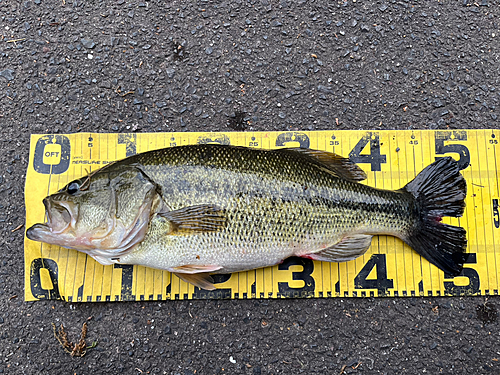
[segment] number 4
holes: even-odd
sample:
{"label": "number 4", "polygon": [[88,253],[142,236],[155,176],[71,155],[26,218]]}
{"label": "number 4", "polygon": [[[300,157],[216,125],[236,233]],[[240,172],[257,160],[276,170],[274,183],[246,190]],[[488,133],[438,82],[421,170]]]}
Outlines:
{"label": "number 4", "polygon": [[[349,154],[349,159],[356,163],[367,163],[371,164],[371,171],[381,171],[381,164],[386,162],[386,155],[380,155],[380,148],[379,135],[376,133],[369,132],[364,136],[362,137]],[[370,154],[361,154],[362,150],[370,143]]]}
{"label": "number 4", "polygon": [[[386,255],[384,254],[373,254],[355,278],[354,283],[356,289],[378,289],[378,296],[383,296],[387,295],[387,290],[393,288],[393,280],[387,278]],[[368,279],[367,277],[376,266],[376,279]]]}

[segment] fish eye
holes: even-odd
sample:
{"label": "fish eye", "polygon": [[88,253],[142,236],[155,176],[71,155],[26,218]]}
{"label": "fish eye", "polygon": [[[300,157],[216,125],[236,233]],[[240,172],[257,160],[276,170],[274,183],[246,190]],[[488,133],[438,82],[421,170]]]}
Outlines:
{"label": "fish eye", "polygon": [[80,187],[79,183],[75,182],[73,182],[69,184],[67,188],[67,192],[71,195],[72,195],[78,192],[80,188]]}

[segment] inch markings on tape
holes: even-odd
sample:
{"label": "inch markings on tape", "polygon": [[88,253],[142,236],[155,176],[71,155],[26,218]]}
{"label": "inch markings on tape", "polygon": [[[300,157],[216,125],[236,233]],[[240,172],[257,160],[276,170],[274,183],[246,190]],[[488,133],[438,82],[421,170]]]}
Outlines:
{"label": "inch markings on tape", "polygon": [[469,258],[461,274],[455,278],[437,269],[396,238],[387,236],[375,236],[369,249],[363,256],[346,263],[320,262],[302,258],[291,258],[276,266],[228,275],[214,275],[217,290],[206,291],[184,282],[168,272],[140,266],[123,265],[105,266],[76,251],[25,239],[25,300],[53,299],[85,302],[184,299],[219,299],[337,297],[499,295],[500,276],[500,134],[500,130],[398,131],[381,131],[244,132],[212,133],[160,133],[114,134],[85,133],[62,135],[31,135],[30,162],[27,172],[25,201],[27,209],[26,228],[44,220],[43,198],[64,186],[70,181],[122,158],[150,150],[189,144],[217,143],[269,149],[284,147],[303,147],[334,152],[351,159],[367,172],[367,184],[384,189],[398,189],[414,178],[417,173],[438,158],[448,156],[456,159],[468,185],[465,214],[461,219],[445,218],[445,222],[462,226],[467,230]]}

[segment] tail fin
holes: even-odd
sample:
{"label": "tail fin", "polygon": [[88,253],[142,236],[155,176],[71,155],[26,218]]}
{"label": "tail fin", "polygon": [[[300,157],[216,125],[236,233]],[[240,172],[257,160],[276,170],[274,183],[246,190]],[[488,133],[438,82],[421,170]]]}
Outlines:
{"label": "tail fin", "polygon": [[427,167],[402,189],[414,195],[417,210],[420,220],[405,238],[405,242],[430,262],[449,274],[459,275],[468,256],[465,252],[467,243],[465,229],[441,223],[441,218],[445,216],[458,217],[462,216],[465,207],[466,187],[466,181],[460,173],[457,162],[452,157],[445,157],[439,159]]}

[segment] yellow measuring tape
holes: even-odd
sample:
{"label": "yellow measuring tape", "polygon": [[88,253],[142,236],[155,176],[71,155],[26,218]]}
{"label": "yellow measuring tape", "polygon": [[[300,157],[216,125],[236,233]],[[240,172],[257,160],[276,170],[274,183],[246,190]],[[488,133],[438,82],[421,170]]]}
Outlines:
{"label": "yellow measuring tape", "polygon": [[461,274],[454,278],[437,269],[396,238],[383,236],[374,237],[370,249],[358,259],[344,263],[319,262],[301,258],[290,258],[278,266],[227,275],[215,275],[217,290],[209,292],[187,284],[168,272],[140,266],[121,265],[103,266],[82,253],[25,239],[25,300],[53,299],[94,302],[101,301],[225,298],[344,297],[389,296],[498,295],[500,283],[500,187],[500,130],[415,131],[332,131],[292,132],[178,133],[114,134],[85,133],[65,135],[32,135],[26,183],[26,228],[44,220],[43,198],[61,188],[70,181],[118,159],[148,150],[198,143],[219,143],[270,149],[281,147],[303,147],[334,152],[350,158],[368,173],[367,184],[384,189],[398,189],[414,178],[416,174],[440,156],[452,156],[457,160],[468,185],[465,214],[461,219],[444,218],[446,223],[463,226],[467,230],[469,259]]}

